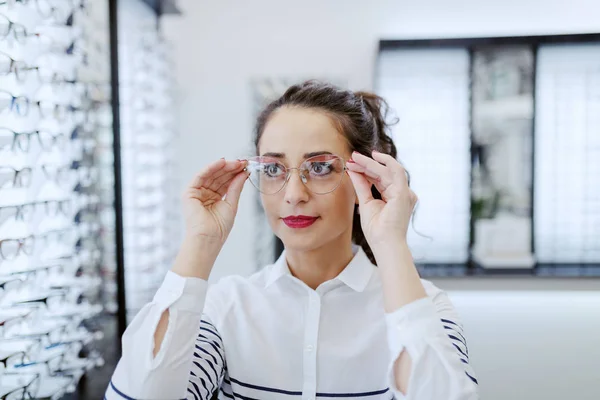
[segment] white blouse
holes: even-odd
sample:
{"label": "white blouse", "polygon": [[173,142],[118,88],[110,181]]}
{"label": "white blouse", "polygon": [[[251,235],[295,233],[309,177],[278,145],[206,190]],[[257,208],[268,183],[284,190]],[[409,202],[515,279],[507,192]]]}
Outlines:
{"label": "white blouse", "polygon": [[[428,295],[389,314],[384,311],[382,285],[379,272],[360,247],[354,246],[355,256],[338,277],[321,284],[315,291],[290,274],[284,252],[275,263],[264,268],[249,278],[230,276],[209,287],[207,281],[196,278],[184,278],[170,271],[153,299],[138,313],[122,337],[123,353],[105,395],[107,399],[299,399],[306,400],[319,398],[452,400],[477,399],[477,381],[470,365],[466,341],[458,315],[445,293],[428,281],[422,280]],[[393,372],[393,363],[404,349],[411,355],[412,367],[407,394],[403,395],[396,387]],[[170,312],[169,323],[160,351],[153,357],[153,336],[160,317],[167,308]]]}

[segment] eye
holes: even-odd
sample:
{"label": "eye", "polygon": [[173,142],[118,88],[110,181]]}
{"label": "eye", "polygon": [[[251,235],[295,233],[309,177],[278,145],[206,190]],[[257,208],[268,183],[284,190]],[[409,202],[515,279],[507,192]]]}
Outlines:
{"label": "eye", "polygon": [[263,173],[270,177],[276,177],[280,176],[283,172],[283,168],[280,164],[276,163],[266,163],[268,164],[263,164]]}
{"label": "eye", "polygon": [[330,162],[311,162],[310,165],[310,170],[309,168],[310,173],[315,175],[320,176],[326,175],[332,172],[332,167]]}

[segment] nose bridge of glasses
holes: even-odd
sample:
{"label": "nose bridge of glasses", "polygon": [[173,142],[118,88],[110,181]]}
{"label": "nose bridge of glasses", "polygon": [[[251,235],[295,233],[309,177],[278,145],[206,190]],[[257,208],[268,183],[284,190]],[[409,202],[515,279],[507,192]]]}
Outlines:
{"label": "nose bridge of glasses", "polygon": [[306,175],[305,176],[306,170],[304,167],[289,167],[291,168],[286,168],[286,177],[285,184],[286,182],[287,184],[290,179],[293,170],[296,170],[302,183],[306,185],[308,181],[308,179]]}

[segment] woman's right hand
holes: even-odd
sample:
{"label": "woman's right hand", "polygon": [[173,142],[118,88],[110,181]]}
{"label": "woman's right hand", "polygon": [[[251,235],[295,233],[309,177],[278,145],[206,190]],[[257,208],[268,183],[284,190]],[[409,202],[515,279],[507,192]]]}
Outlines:
{"label": "woman's right hand", "polygon": [[199,239],[213,244],[223,246],[233,226],[238,207],[240,195],[244,184],[249,175],[243,168],[247,165],[245,160],[226,161],[225,159],[220,159],[208,165],[196,175],[183,195],[184,216],[187,236]]}

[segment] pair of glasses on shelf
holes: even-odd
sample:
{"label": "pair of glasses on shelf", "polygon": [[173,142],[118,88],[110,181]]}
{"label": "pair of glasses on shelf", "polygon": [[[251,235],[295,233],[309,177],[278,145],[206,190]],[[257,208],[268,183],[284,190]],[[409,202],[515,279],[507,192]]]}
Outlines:
{"label": "pair of glasses on shelf", "polygon": [[76,170],[74,169],[72,165],[42,165],[41,168],[43,172],[46,179],[55,183],[60,186],[64,186],[68,183],[72,182],[73,174]]}
{"label": "pair of glasses on shelf", "polygon": [[17,81],[21,82],[25,81],[31,72],[38,68],[27,65],[24,61],[16,60],[11,57],[7,54],[0,51],[0,76],[5,75],[14,74],[17,80]]}
{"label": "pair of glasses on shelf", "polygon": [[2,374],[2,384],[0,387],[0,400],[40,399],[38,395],[41,378],[41,374],[7,374]]}
{"label": "pair of glasses on shelf", "polygon": [[4,14],[0,13],[0,41],[8,39],[11,34],[14,39],[15,40],[20,43],[25,43],[28,33],[26,27],[22,24],[15,22],[10,19]]}
{"label": "pair of glasses on shelf", "polygon": [[33,255],[36,248],[36,245],[39,241],[42,245],[42,248],[48,248],[48,246],[67,243],[73,243],[73,228],[68,228],[64,229],[58,229],[50,231],[37,235],[30,235],[25,237],[13,238],[7,238],[0,240],[0,259],[5,260],[15,260],[19,255],[24,254],[29,256]]}
{"label": "pair of glasses on shelf", "polygon": [[60,215],[67,216],[71,215],[72,209],[72,201],[68,199],[66,200],[51,200],[27,203],[11,206],[4,206],[0,207],[0,227],[6,222],[11,220],[25,222],[31,222],[39,211],[44,212],[45,216],[52,218],[56,217]]}
{"label": "pair of glasses on shelf", "polygon": [[15,95],[6,91],[0,90],[0,114],[6,111],[13,112],[17,115],[23,117],[28,115],[32,106],[37,107],[41,118],[49,118],[51,117],[59,121],[65,121],[67,117],[80,109],[71,105],[65,104],[59,104],[46,100],[40,100],[34,101],[23,95]]}
{"label": "pair of glasses on shelf", "polygon": [[27,276],[17,275],[2,275],[0,278],[0,304],[3,297],[6,293],[11,292],[18,289],[23,286],[23,285],[27,280]]}
{"label": "pair of glasses on shelf", "polygon": [[[38,285],[44,282],[47,277],[53,274],[61,274],[68,273],[68,259],[59,259],[51,262],[31,264],[27,264],[18,266],[10,266],[2,267],[2,274],[6,276],[17,277],[27,280],[31,279],[38,283]],[[2,315],[2,311],[0,307],[0,316]],[[0,337],[2,336],[0,332]]]}
{"label": "pair of glasses on shelf", "polygon": [[0,189],[15,188],[25,188],[30,186],[32,181],[32,168],[28,167],[24,167],[20,169],[10,167],[6,167],[0,166]]}
{"label": "pair of glasses on shelf", "polygon": [[[98,175],[90,168],[82,168],[78,170],[71,165],[42,165],[39,167],[47,181],[53,182],[60,186],[63,186],[73,181],[72,180],[74,172],[83,179],[91,180]],[[0,189],[15,188],[25,188],[30,186],[32,182],[32,176],[35,170],[31,167],[24,167],[20,169],[9,167],[0,167]]]}
{"label": "pair of glasses on shelf", "polygon": [[[64,19],[76,9],[84,7],[85,3],[84,1],[65,0],[0,0],[0,9],[1,11],[3,6],[11,8],[16,6],[29,7],[34,11],[42,18],[57,18]],[[21,13],[26,10],[20,9]]]}
{"label": "pair of glasses on shelf", "polygon": [[[97,177],[97,172],[95,173],[90,169],[81,168],[78,172],[69,165],[43,165],[39,167],[47,181],[55,183],[62,188],[73,181],[74,171],[78,176],[86,180],[78,181],[85,186],[89,186],[95,183],[94,177]],[[0,189],[18,189],[30,187],[32,185],[34,169],[31,167],[25,167],[18,169],[11,167],[0,167]]]}
{"label": "pair of glasses on shelf", "polygon": [[35,241],[33,236],[29,236],[24,238],[8,239],[4,239],[0,240],[0,259],[7,260],[12,260],[17,258],[21,254],[32,255],[34,251],[35,247]]}
{"label": "pair of glasses on shelf", "polygon": [[29,152],[31,147],[31,141],[35,138],[41,149],[45,151],[49,151],[53,149],[64,150],[68,141],[67,137],[64,133],[56,132],[52,132],[44,130],[37,130],[25,132],[17,132],[11,129],[0,127],[0,152],[8,150],[14,152],[19,151],[23,153]]}

